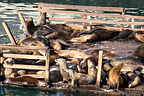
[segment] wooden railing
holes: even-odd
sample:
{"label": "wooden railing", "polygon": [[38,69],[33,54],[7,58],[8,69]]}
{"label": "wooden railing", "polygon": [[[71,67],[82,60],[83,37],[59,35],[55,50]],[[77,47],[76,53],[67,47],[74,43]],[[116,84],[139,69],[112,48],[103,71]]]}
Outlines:
{"label": "wooden railing", "polygon": [[45,66],[26,64],[15,64],[11,65],[5,64],[7,65],[3,64],[3,67],[8,68],[24,69],[39,70],[44,70],[45,72],[45,73],[44,77],[40,77],[43,78],[45,78],[46,81],[49,82],[49,51],[47,47],[30,46],[26,46],[10,45],[0,45],[0,49],[1,51],[4,50],[13,50],[18,51],[25,52],[29,51],[27,52],[38,52],[40,51],[45,52],[46,55],[45,56],[37,55],[31,55],[21,54],[17,54],[9,53],[1,52],[0,56],[1,58],[1,63],[3,63],[3,59],[6,58],[15,58],[28,59],[43,60],[45,60]]}
{"label": "wooden railing", "polygon": [[[48,17],[49,19],[49,21],[57,21],[74,22],[78,22],[82,24],[83,25],[87,23],[105,24],[114,24],[119,26],[121,26],[117,28],[120,29],[129,29],[136,30],[138,29],[130,28],[124,28],[124,25],[144,25],[144,22],[134,21],[136,22],[131,21],[132,18],[133,19],[139,19],[144,20],[144,17],[142,16],[137,16],[125,15],[125,8],[117,7],[101,7],[89,6],[73,5],[68,5],[56,4],[40,3],[39,3],[38,7],[38,11],[44,13],[42,12],[47,12],[48,14],[53,13],[64,14],[68,14],[81,15],[81,18],[73,18],[69,17],[71,18],[64,17],[66,18],[52,17]],[[88,16],[106,17],[110,17],[112,19],[110,20],[104,20],[88,19]],[[127,18],[130,19],[130,21],[126,21]],[[115,20],[117,19],[118,21]]]}

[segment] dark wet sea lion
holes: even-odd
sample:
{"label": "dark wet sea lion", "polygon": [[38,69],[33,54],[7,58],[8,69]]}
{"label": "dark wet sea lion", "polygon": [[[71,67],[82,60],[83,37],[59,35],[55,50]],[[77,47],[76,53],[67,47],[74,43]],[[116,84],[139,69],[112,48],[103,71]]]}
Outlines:
{"label": "dark wet sea lion", "polygon": [[119,34],[118,36],[114,37],[114,39],[126,38],[127,37],[134,31],[130,30],[126,29],[128,30],[122,30]]}
{"label": "dark wet sea lion", "polygon": [[26,22],[28,31],[31,36],[36,30],[37,30],[33,22],[33,18],[31,17],[27,19]]}
{"label": "dark wet sea lion", "polygon": [[94,36],[92,36],[92,38],[86,41],[89,42],[101,41],[104,40],[111,39],[119,34],[119,31],[115,31],[109,30],[102,28],[96,28],[94,29],[93,29],[89,31],[83,32],[77,35],[77,37],[80,37],[81,36],[94,34]]}
{"label": "dark wet sea lion", "polygon": [[109,71],[108,84],[110,88],[117,88],[117,90],[122,87],[123,87],[123,83],[124,83],[122,76],[121,77],[120,72],[123,66],[123,63],[121,63],[115,66]]}
{"label": "dark wet sea lion", "polygon": [[4,83],[9,84],[20,85],[33,86],[46,86],[46,82],[37,80],[38,79],[28,76],[20,76],[22,77],[11,78],[7,78],[4,82]]}
{"label": "dark wet sea lion", "polygon": [[127,74],[129,78],[128,87],[131,88],[136,86],[140,84],[141,83],[141,79],[136,73],[132,72],[128,72],[125,74]]}

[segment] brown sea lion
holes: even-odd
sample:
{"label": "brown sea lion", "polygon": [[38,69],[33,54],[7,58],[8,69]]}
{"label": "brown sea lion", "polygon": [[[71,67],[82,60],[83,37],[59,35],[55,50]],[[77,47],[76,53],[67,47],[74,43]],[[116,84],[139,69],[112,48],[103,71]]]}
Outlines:
{"label": "brown sea lion", "polygon": [[144,57],[144,44],[143,44],[139,46],[135,49],[134,50],[132,53],[133,56],[139,58],[139,59],[143,59]]}
{"label": "brown sea lion", "polygon": [[55,50],[61,50],[62,48],[61,44],[56,40],[50,40],[50,46]]}
{"label": "brown sea lion", "polygon": [[103,64],[103,67],[106,72],[108,72],[112,69],[112,65],[108,63],[104,63],[106,64]]}
{"label": "brown sea lion", "polygon": [[32,45],[39,46],[45,46],[45,44],[41,42],[34,38],[28,37],[25,38],[20,40],[17,44],[23,46],[34,46]]}
{"label": "brown sea lion", "polygon": [[[6,68],[5,67],[4,72],[5,77],[9,77],[10,75],[10,74],[14,73],[14,69],[12,68]],[[15,60],[12,58],[8,58],[4,61],[4,65],[11,65],[15,64]]]}
{"label": "brown sea lion", "polygon": [[138,31],[134,32],[135,34],[135,38],[139,41],[144,42],[144,31]]}
{"label": "brown sea lion", "polygon": [[117,88],[117,91],[118,89],[123,87],[123,83],[124,83],[122,76],[121,77],[120,72],[123,66],[123,63],[121,63],[117,65],[112,68],[109,72],[108,82],[109,88]]}
{"label": "brown sea lion", "polygon": [[88,55],[83,51],[79,49],[72,49],[70,50],[55,50],[56,54],[57,52],[59,56],[67,57],[72,58],[82,58],[84,59],[90,56]]}
{"label": "brown sea lion", "polygon": [[17,72],[20,76],[24,76],[26,73],[26,71],[24,70],[18,70]]}
{"label": "brown sea lion", "polygon": [[95,64],[90,60],[88,60],[88,75],[90,75],[96,77],[97,75],[97,70]]}
{"label": "brown sea lion", "polygon": [[[60,72],[63,78],[63,82],[64,81],[70,82],[74,76],[74,72],[75,74],[74,70],[68,68],[67,63],[65,59],[59,58],[60,59],[55,59],[55,62],[59,65],[60,69]],[[73,84],[72,83],[72,85],[73,85]]]}
{"label": "brown sea lion", "polygon": [[95,83],[96,79],[95,77],[87,74],[79,73],[75,72],[75,71],[70,69],[67,67],[67,63],[65,59],[59,58],[61,59],[57,59],[55,60],[57,64],[58,63],[60,66],[60,71],[64,80],[67,80],[65,81],[70,82],[71,80],[71,85],[74,86],[76,86],[78,84],[91,84]]}
{"label": "brown sea lion", "polygon": [[19,85],[30,86],[46,86],[47,85],[46,82],[38,80],[35,78],[28,76],[20,76],[22,77],[8,78],[4,81],[4,83],[9,84]]}
{"label": "brown sea lion", "polygon": [[95,34],[87,34],[89,35],[85,35],[78,37],[73,38],[68,41],[72,42],[77,42],[82,43],[87,41],[91,39],[94,35]]}
{"label": "brown sea lion", "polygon": [[98,57],[99,53],[99,51],[103,51],[103,59],[109,59],[113,60],[116,59],[116,56],[112,53],[109,51],[102,49],[95,49],[92,53],[91,51],[92,57]]}

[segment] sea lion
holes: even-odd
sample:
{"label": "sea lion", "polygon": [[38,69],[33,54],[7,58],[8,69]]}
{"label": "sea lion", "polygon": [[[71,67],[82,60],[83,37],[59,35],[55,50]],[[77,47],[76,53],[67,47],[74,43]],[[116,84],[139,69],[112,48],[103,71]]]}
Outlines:
{"label": "sea lion", "polygon": [[62,75],[63,79],[69,82],[71,81],[71,85],[74,86],[76,86],[78,84],[91,84],[95,83],[96,79],[95,77],[87,74],[78,73],[73,70],[72,70],[67,67],[67,63],[65,59],[60,58],[55,60],[57,64],[58,63],[60,66],[60,71]]}
{"label": "sea lion", "polygon": [[141,67],[141,71],[143,71],[144,67],[144,63],[142,62],[141,61],[139,58],[129,57],[124,57],[126,58],[122,58],[110,61],[110,65],[111,64],[114,66],[120,63],[123,63],[124,65],[122,69],[120,70],[123,71],[133,71],[140,67]]}
{"label": "sea lion", "polygon": [[113,38],[115,39],[119,39],[128,37],[133,31],[131,30],[125,29],[127,30],[123,30],[115,37]]}
{"label": "sea lion", "polygon": [[47,84],[45,81],[41,81],[36,79],[36,78],[28,76],[21,76],[19,77],[12,78],[8,78],[3,82],[6,84],[12,84],[16,85],[29,86],[46,86]]}
{"label": "sea lion", "polygon": [[103,67],[106,72],[108,72],[112,69],[112,65],[108,63],[104,63],[106,64],[103,64]]}
{"label": "sea lion", "polygon": [[50,40],[50,46],[55,50],[61,50],[62,48],[61,44],[56,40]]}
{"label": "sea lion", "polygon": [[56,54],[57,52],[59,56],[67,57],[72,58],[82,58],[84,59],[90,56],[88,55],[83,51],[79,49],[72,49],[70,50],[55,50]]}
{"label": "sea lion", "polygon": [[108,82],[109,88],[117,88],[117,90],[122,87],[123,87],[123,83],[124,83],[122,76],[121,77],[120,72],[124,64],[122,63],[121,63],[117,65],[112,68],[109,72]]}
{"label": "sea lion", "polygon": [[[63,78],[63,82],[64,81],[70,82],[72,79],[73,77],[74,79],[74,72],[75,74],[74,70],[68,68],[67,63],[65,59],[59,58],[60,59],[55,59],[55,62],[59,65],[60,69],[60,72]],[[73,85],[73,84],[72,83],[72,85]]]}
{"label": "sea lion", "polygon": [[139,77],[140,76],[133,72],[127,72],[126,75],[128,75],[129,79],[128,86],[129,88],[134,87],[140,84],[141,82],[141,78]]}
{"label": "sea lion", "polygon": [[26,71],[24,70],[18,70],[17,72],[20,76],[24,76],[26,73]]}
{"label": "sea lion", "polygon": [[109,51],[102,49],[95,49],[95,50],[91,52],[92,57],[94,57],[98,58],[99,52],[99,51],[103,51],[103,59],[109,59],[113,60],[116,59],[116,56],[112,53]]}
{"label": "sea lion", "polygon": [[135,37],[138,41],[143,42],[144,42],[144,31],[135,31],[137,32],[133,32],[135,33]]}
{"label": "sea lion", "polygon": [[88,75],[90,75],[96,77],[97,75],[97,70],[95,64],[90,60],[88,60]]}
{"label": "sea lion", "polygon": [[119,34],[119,31],[108,30],[103,28],[96,28],[89,31],[86,31],[79,34],[76,36],[78,37],[86,35],[94,34],[94,36],[92,36],[92,38],[86,41],[88,42],[92,42],[106,40],[111,39]]}
{"label": "sea lion", "polygon": [[89,35],[85,35],[78,37],[73,38],[68,41],[72,42],[75,42],[82,43],[87,41],[91,39],[95,34],[87,34]]}
{"label": "sea lion", "polygon": [[29,33],[26,35],[32,35],[37,29],[38,28],[34,25],[33,20],[33,18],[31,17],[29,17],[26,21],[27,28]]}
{"label": "sea lion", "polygon": [[132,56],[136,57],[142,60],[143,62],[144,54],[144,44],[143,44],[139,46],[135,49],[134,50],[132,53]]}
{"label": "sea lion", "polygon": [[[9,77],[10,75],[10,74],[14,73],[14,69],[12,68],[6,68],[5,67],[4,72],[5,77]],[[15,60],[12,58],[8,58],[4,61],[4,65],[11,65],[15,64]]]}

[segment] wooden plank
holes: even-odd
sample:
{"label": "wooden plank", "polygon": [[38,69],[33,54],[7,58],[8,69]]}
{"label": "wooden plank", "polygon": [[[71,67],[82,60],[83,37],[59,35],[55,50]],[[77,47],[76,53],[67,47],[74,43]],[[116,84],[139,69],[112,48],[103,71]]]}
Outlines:
{"label": "wooden plank", "polygon": [[46,9],[38,9],[39,12],[43,12],[54,13],[60,13],[65,14],[63,13],[68,14],[78,14],[83,15],[84,13],[83,12],[75,11],[68,11],[58,10]]}
{"label": "wooden plank", "polygon": [[59,4],[55,4],[43,3],[39,3],[39,7],[43,7],[41,8],[45,7],[56,8],[71,9],[75,9],[84,10],[84,9],[91,10],[106,11],[120,12],[124,11],[123,10],[123,8],[119,7],[101,7],[89,6],[75,5],[69,5]]}
{"label": "wooden plank", "polygon": [[28,36],[32,36],[31,35],[28,30],[27,25],[23,16],[22,13],[19,13],[18,15],[24,27],[25,31]]}
{"label": "wooden plank", "polygon": [[41,50],[47,50],[48,48],[49,47],[45,47],[41,46],[42,47],[38,46],[24,46],[14,45],[10,45],[0,44],[0,50],[10,50],[23,51],[29,51],[33,52]]}
{"label": "wooden plank", "polygon": [[45,79],[47,82],[48,84],[49,82],[49,78],[50,74],[49,76],[50,72],[50,67],[49,69],[50,63],[49,64],[50,56],[50,51],[48,49],[46,53],[46,59],[45,57],[46,61],[45,65],[46,63],[45,68]]}
{"label": "wooden plank", "polygon": [[3,53],[3,57],[10,58],[16,58],[29,59],[40,59],[45,60],[45,56],[34,55],[30,55],[18,54],[13,54]]}
{"label": "wooden plank", "polygon": [[17,44],[9,28],[6,22],[3,22],[2,24],[4,28],[7,33],[10,40],[13,45],[17,45]]}
{"label": "wooden plank", "polygon": [[16,64],[10,65],[4,64],[3,66],[6,68],[12,68],[21,69],[25,69],[38,70],[45,70],[45,66],[40,66],[32,65],[28,65]]}
{"label": "wooden plank", "polygon": [[[57,10],[43,9],[38,9],[39,12],[45,12],[52,13],[56,13],[69,14],[75,14],[84,15],[84,12],[74,11],[67,11]],[[113,14],[115,13],[111,14],[97,13],[85,13],[86,15],[91,16],[96,16],[109,17],[121,17],[121,15],[119,14]]]}
{"label": "wooden plank", "polygon": [[129,18],[140,19],[144,19],[144,16],[135,16],[127,15],[123,15],[123,18]]}
{"label": "wooden plank", "polygon": [[133,24],[134,25],[144,25],[144,22],[123,22],[109,21],[104,21],[90,20],[76,19],[60,18],[50,17],[49,16],[49,20],[63,21],[76,22],[80,22],[84,23],[82,22],[92,23],[105,24],[118,24],[129,25]]}
{"label": "wooden plank", "polygon": [[99,87],[100,87],[101,76],[102,64],[102,59],[103,51],[99,51],[98,64],[98,70],[97,75],[96,86]]}

